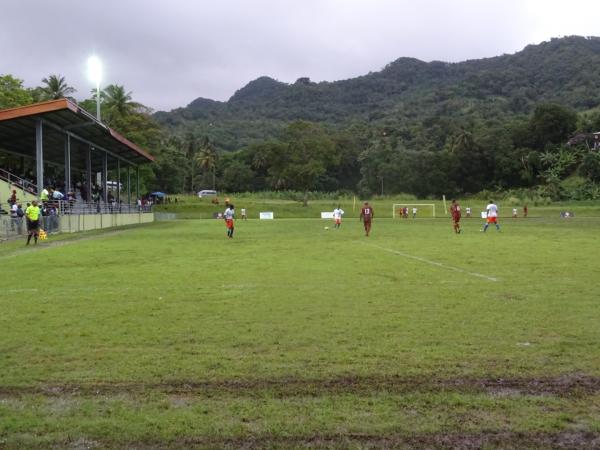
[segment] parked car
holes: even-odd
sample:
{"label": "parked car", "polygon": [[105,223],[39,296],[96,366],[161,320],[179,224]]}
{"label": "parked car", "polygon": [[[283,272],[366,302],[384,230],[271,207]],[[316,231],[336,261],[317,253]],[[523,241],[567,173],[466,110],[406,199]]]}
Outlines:
{"label": "parked car", "polygon": [[202,198],[205,197],[212,197],[217,196],[217,191],[215,190],[202,190],[198,192],[198,197]]}

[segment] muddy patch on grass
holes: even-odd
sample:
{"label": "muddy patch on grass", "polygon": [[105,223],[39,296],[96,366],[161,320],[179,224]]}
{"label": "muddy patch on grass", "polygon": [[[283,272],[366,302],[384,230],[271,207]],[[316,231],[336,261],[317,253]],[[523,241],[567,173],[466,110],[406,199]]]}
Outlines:
{"label": "muddy patch on grass", "polygon": [[207,396],[228,394],[235,396],[257,397],[261,396],[280,397],[314,396],[347,394],[366,395],[381,392],[396,394],[416,392],[440,392],[481,393],[495,396],[544,395],[563,397],[600,394],[600,377],[578,374],[565,374],[556,377],[490,378],[425,378],[394,376],[346,376],[323,379],[277,378],[273,379],[237,379],[206,381],[185,380],[154,383],[51,384],[36,386],[0,386],[0,398],[28,395],[59,396],[92,396],[125,394],[136,395],[151,392],[164,393],[175,397],[182,396]]}
{"label": "muddy patch on grass", "polygon": [[179,448],[232,449],[295,448],[320,448],[343,449],[353,448],[370,449],[392,448],[405,449],[421,448],[434,449],[591,449],[600,449],[600,433],[563,431],[554,433],[542,432],[501,432],[471,433],[392,434],[379,435],[357,434],[294,436],[263,435],[240,437],[195,437],[164,441],[139,441],[109,442],[101,443],[101,447],[109,448],[122,446],[131,449],[164,449]]}

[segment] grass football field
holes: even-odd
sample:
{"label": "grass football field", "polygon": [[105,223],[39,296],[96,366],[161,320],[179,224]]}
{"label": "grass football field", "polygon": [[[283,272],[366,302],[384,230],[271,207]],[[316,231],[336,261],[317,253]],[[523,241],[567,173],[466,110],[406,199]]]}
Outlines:
{"label": "grass football field", "polygon": [[347,217],[338,231],[328,221],[305,219],[236,222],[235,239],[228,240],[221,220],[179,220],[104,232],[54,237],[36,246],[25,247],[22,241],[1,244],[0,351],[0,448],[244,448],[317,447],[582,448],[600,446],[600,265],[598,258],[600,218],[501,219],[502,231],[480,232],[481,219],[463,219],[463,234],[453,234],[449,219],[375,219],[371,237],[365,238],[359,219]]}

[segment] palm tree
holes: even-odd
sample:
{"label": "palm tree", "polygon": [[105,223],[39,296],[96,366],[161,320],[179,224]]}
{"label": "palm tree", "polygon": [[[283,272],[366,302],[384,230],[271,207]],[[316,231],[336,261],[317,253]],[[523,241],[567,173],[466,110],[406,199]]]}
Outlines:
{"label": "palm tree", "polygon": [[192,133],[189,133],[186,137],[184,141],[184,146],[185,154],[186,158],[190,161],[189,167],[190,179],[190,188],[191,192],[194,192],[195,168],[197,161],[198,144],[196,139]]}
{"label": "palm tree", "polygon": [[205,136],[202,141],[199,154],[197,156],[197,160],[200,165],[204,170],[208,170],[212,171],[213,179],[213,189],[215,189],[215,178],[216,166],[218,159],[218,154],[209,139]]}
{"label": "palm tree", "polygon": [[453,153],[467,153],[471,152],[474,146],[474,139],[472,133],[463,128],[462,128],[460,132],[452,139],[451,143],[450,152]]}
{"label": "palm tree", "polygon": [[67,84],[64,76],[58,75],[50,75],[49,77],[41,79],[45,86],[41,86],[42,98],[45,100],[52,100],[64,98],[73,99],[69,96],[77,90]]}
{"label": "palm tree", "polygon": [[111,84],[106,87],[101,93],[101,98],[108,120],[120,117],[124,117],[135,112],[143,106],[139,103],[132,101],[132,92],[127,92],[123,86]]}

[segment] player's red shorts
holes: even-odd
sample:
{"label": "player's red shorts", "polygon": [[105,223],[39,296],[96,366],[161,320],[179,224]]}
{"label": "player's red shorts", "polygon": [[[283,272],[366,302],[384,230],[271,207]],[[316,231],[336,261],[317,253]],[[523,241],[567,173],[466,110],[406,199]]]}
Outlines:
{"label": "player's red shorts", "polygon": [[460,215],[453,215],[452,218],[455,223],[458,223],[460,221],[461,217]]}
{"label": "player's red shorts", "polygon": [[335,224],[339,224],[337,225],[341,224],[341,220],[340,218],[336,218],[335,220]]}
{"label": "player's red shorts", "polygon": [[493,216],[495,217],[488,217],[487,219],[487,223],[497,223],[497,217]]}
{"label": "player's red shorts", "polygon": [[233,228],[233,219],[226,219],[226,227],[229,229]]}

